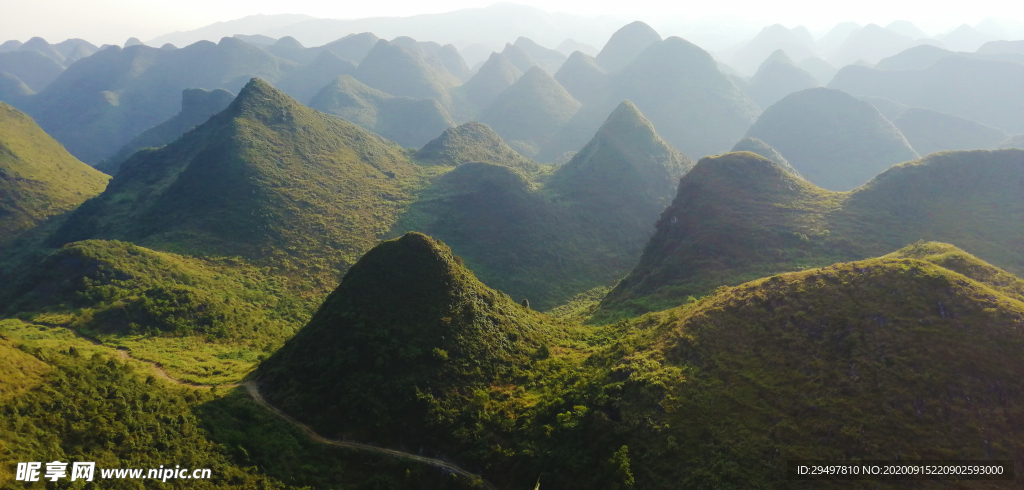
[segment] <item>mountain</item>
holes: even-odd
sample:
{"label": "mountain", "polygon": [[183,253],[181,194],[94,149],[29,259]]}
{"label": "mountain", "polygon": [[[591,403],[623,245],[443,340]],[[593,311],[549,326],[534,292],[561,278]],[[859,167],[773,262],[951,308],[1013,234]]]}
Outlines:
{"label": "mountain", "polygon": [[906,36],[912,39],[921,39],[930,38],[930,36],[910,21],[902,20],[896,20],[884,27],[887,29],[901,35]]}
{"label": "mountain", "polygon": [[82,58],[90,56],[100,49],[98,47],[82,39],[68,39],[52,46],[65,58],[65,65],[67,66]]}
{"label": "mountain", "polygon": [[1010,136],[1000,129],[961,117],[927,109],[911,108],[892,121],[911,145],[919,154],[924,155],[938,151],[951,150],[994,149]]}
{"label": "mountain", "polygon": [[59,141],[74,155],[87,163],[95,164],[112,155],[139,133],[172,117],[179,111],[182,90],[190,88],[216,89],[222,88],[236,93],[250,78],[257,77],[273,82],[295,67],[294,63],[279,58],[236,38],[223,38],[218,45],[205,41],[175,50],[165,50],[143,46],[133,46],[129,48],[108,47],[76,63],[42,91],[33,96],[25,109],[46,131]]}
{"label": "mountain", "polygon": [[820,85],[824,86],[829,82],[838,70],[833,66],[823,59],[819,57],[812,57],[804,60],[797,64],[798,67],[806,71],[814,76]]}
{"label": "mountain", "polygon": [[858,99],[868,102],[878,110],[884,117],[890,121],[893,121],[909,109],[910,107],[904,104],[883,97],[867,96],[859,96]]}
{"label": "mountain", "polygon": [[585,104],[596,100],[607,90],[606,85],[607,78],[605,72],[598,64],[596,59],[581,52],[577,51],[572,53],[555,74],[554,78],[576,99]]}
{"label": "mountain", "polygon": [[261,46],[267,51],[276,56],[301,64],[306,64],[311,62],[317,55],[319,50],[309,49],[304,46],[294,38],[290,36],[286,36],[279,39],[267,46]]}
{"label": "mountain", "polygon": [[450,44],[446,44],[432,54],[439,59],[447,71],[461,81],[466,81],[473,75],[469,67],[455,46]]}
{"label": "mountain", "polygon": [[29,97],[35,93],[23,82],[15,76],[5,72],[0,72],[0,102],[15,106],[21,106]]}
{"label": "mountain", "polygon": [[363,32],[359,33],[353,33],[323,45],[318,48],[308,48],[313,51],[321,50],[330,52],[342,59],[350,61],[358,65],[370,52],[377,44],[381,40],[377,36],[369,32]]}
{"label": "mountain", "polygon": [[929,45],[920,45],[905,50],[894,55],[881,59],[873,68],[880,70],[906,70],[923,69],[927,68],[940,59],[955,54],[954,52],[935,46]]}
{"label": "mountain", "polygon": [[939,240],[952,243],[1012,272],[1024,273],[1024,257],[1017,246],[1024,237],[1024,229],[1005,225],[1024,218],[1024,203],[1015,197],[1024,171],[1023,150],[943,152],[890,168],[864,186],[847,193],[830,192],[788,173],[772,161],[747,152],[704,158],[680,182],[679,191],[671,206],[663,213],[637,267],[606,296],[597,317],[607,319],[633,315],[685,302],[688,296],[700,297],[721,285],[735,285],[759,277],[878,255],[919,240]]}
{"label": "mountain", "polygon": [[763,141],[756,138],[747,137],[741,140],[732,148],[731,152],[749,152],[754,153],[775,163],[784,170],[794,175],[799,176],[799,174],[780,153],[772,147]]}
{"label": "mountain", "polygon": [[201,89],[187,89],[182,91],[181,112],[164,122],[145,131],[134,138],[113,156],[96,165],[96,168],[110,175],[115,175],[120,169],[121,164],[142,148],[157,148],[162,147],[174,141],[195,127],[205,122],[215,114],[219,113],[231,103],[235,96],[226,90],[220,89],[209,91]]}
{"label": "mountain", "polygon": [[975,59],[959,56],[951,56],[940,59],[927,68],[920,70],[886,71],[854,66],[844,67],[829,84],[830,88],[838,89],[854,95],[879,96],[911,106],[945,112],[997,127],[1011,134],[1024,132],[1024,94],[1015,88],[1024,84],[1024,64],[1002,61]]}
{"label": "mountain", "polygon": [[895,164],[919,157],[901,133],[870,104],[837,90],[817,88],[791,94],[767,109],[749,130],[746,136],[760,139],[780,151],[805,178],[822,187],[833,190],[850,190],[863,184],[882,171]]}
{"label": "mountain", "polygon": [[501,53],[504,56],[520,71],[524,73],[528,71],[534,66],[540,66],[540,63],[531,56],[526,50],[519,46],[508,43],[507,42]]}
{"label": "mountain", "polygon": [[103,194],[79,209],[50,240],[55,245],[91,238],[120,239],[153,249],[200,256],[238,256],[286,274],[302,274],[312,290],[331,282],[386,231],[399,212],[411,199],[410,188],[418,184],[414,166],[408,162],[400,147],[346,121],[304,107],[260,79],[252,79],[226,109],[172,143],[157,150],[139,152],[122,164],[121,169]]}
{"label": "mountain", "polygon": [[351,33],[372,32],[383,38],[392,39],[399,36],[407,36],[417,39],[428,39],[438,43],[460,45],[468,41],[494,47],[521,36],[527,37],[545,46],[554,46],[568,37],[590,44],[602,43],[620,24],[618,18],[576,15],[560,12],[550,13],[538,7],[502,2],[479,8],[466,8],[440,13],[405,16],[372,17],[357,19],[313,19],[261,32],[272,37],[293,36],[307,45],[320,45]]}
{"label": "mountain", "polygon": [[146,44],[153,46],[161,46],[168,43],[181,47],[188,46],[200,41],[215,41],[225,37],[241,34],[251,35],[260,34],[273,29],[312,19],[311,16],[299,14],[283,14],[271,15],[257,14],[230,21],[216,23],[197,29],[189,31],[180,31],[159,36],[150,40]]}
{"label": "mountain", "polygon": [[797,92],[805,89],[818,87],[819,84],[813,75],[800,68],[781,49],[772,53],[760,66],[750,82],[747,92],[754,101],[763,108],[767,108],[790,93]]}
{"label": "mountain", "polygon": [[460,86],[454,89],[455,96],[463,98],[470,107],[474,108],[474,112],[478,112],[492,103],[498,95],[511,86],[522,76],[522,72],[503,54],[494,52],[490,56],[473,77]]}
{"label": "mountain", "polygon": [[504,166],[526,170],[536,167],[535,163],[524,157],[509,146],[487,125],[476,122],[469,122],[458,126],[445,129],[441,135],[429,142],[416,152],[414,157],[417,162],[427,164],[457,166],[465,163],[478,162]]}
{"label": "mountain", "polygon": [[624,67],[632,62],[651,45],[662,41],[661,36],[652,28],[643,22],[635,21],[615,31],[595,58],[598,64],[608,72],[614,71]]}
{"label": "mountain", "polygon": [[506,295],[484,286],[444,244],[416,232],[378,244],[356,262],[310,321],[298,334],[260,366],[256,376],[270,402],[311,425],[318,433],[392,445],[396,443],[433,450],[451,436],[440,427],[429,429],[437,405],[464,408],[473,401],[473,393],[525,366],[551,333],[543,318]]}
{"label": "mountain", "polygon": [[26,84],[33,92],[39,92],[55,80],[64,71],[64,67],[58,62],[36,51],[26,50],[6,52],[0,53],[0,72],[5,72],[16,77]]}
{"label": "mountain", "polygon": [[625,101],[614,111],[585,147],[551,174],[549,169],[537,176],[537,167],[467,163],[436,179],[411,206],[393,230],[394,235],[417,229],[448,243],[486,283],[517,298],[526,297],[535,308],[549,308],[562,303],[574,295],[610,283],[631,268],[652,231],[651,226],[674,194],[679,176],[687,170],[692,162],[657,135],[652,124],[631,104]]}
{"label": "mountain", "polygon": [[973,52],[979,49],[983,45],[988,42],[997,40],[996,38],[988,34],[983,33],[966,24],[962,24],[950,32],[935,37],[950,49],[956,51]]}
{"label": "mountain", "polygon": [[525,52],[542,68],[550,74],[555,74],[566,60],[567,56],[555,50],[543,47],[528,38],[522,37],[518,37],[513,45],[519,48]]}
{"label": "mountain", "polygon": [[580,107],[580,103],[540,67],[533,67],[511,86],[499,94],[491,104],[479,114],[477,120],[489,126],[518,151],[528,157],[536,156],[547,143],[552,134],[569,121]]}
{"label": "mountain", "polygon": [[49,43],[44,39],[40,37],[33,37],[19,48],[20,51],[32,51],[37,52],[59,63],[60,65],[65,66],[67,63],[64,55],[57,51],[54,46]]}
{"label": "mountain", "polygon": [[450,115],[435,99],[415,99],[408,97],[395,97],[366,86],[350,76],[346,75],[338,78],[312,98],[308,107],[340,117],[378,134],[407,148],[418,148],[435,138],[447,129],[455,125]]}
{"label": "mountain", "polygon": [[345,75],[352,75],[356,73],[357,69],[356,65],[350,61],[341,59],[331,51],[323,50],[311,63],[299,67],[283,77],[275,86],[293,98],[308,105],[312,98],[339,77]]}
{"label": "mountain", "polygon": [[88,199],[101,193],[110,178],[77,160],[35,124],[30,117],[6,104],[0,103],[0,230],[1,242],[7,241],[17,234],[49,217],[70,211]]}
{"label": "mountain", "polygon": [[1024,40],[1010,41],[999,40],[986,42],[975,51],[980,54],[998,54],[1009,53],[1024,54]]}
{"label": "mountain", "polygon": [[850,34],[846,41],[828,56],[828,60],[835,66],[844,66],[862,60],[868,63],[876,63],[881,59],[898,53],[918,44],[934,44],[932,40],[916,40],[892,31],[874,24],[868,25]]}
{"label": "mountain", "polygon": [[1008,139],[1002,143],[999,147],[1001,149],[1020,148],[1024,148],[1024,135],[1017,135]]}
{"label": "mountain", "polygon": [[9,40],[0,44],[0,53],[5,52],[16,51],[24,44],[17,40]]}
{"label": "mountain", "polygon": [[579,51],[589,56],[593,57],[600,53],[598,49],[590,45],[582,43],[572,39],[566,39],[554,49],[566,56],[571,56],[572,53]]}
{"label": "mountain", "polygon": [[792,59],[802,60],[816,56],[811,46],[812,41],[803,37],[797,33],[779,24],[775,24],[763,28],[758,34],[735,53],[729,61],[729,64],[744,74],[752,73],[776,52],[781,50],[786,52]]}
{"label": "mountain", "polygon": [[404,96],[416,99],[434,98],[446,107],[451,105],[451,89],[461,83],[441,66],[436,66],[430,63],[421,55],[398,43],[389,42],[381,39],[359,64],[354,77],[364,84],[394,96]]}
{"label": "mountain", "polygon": [[854,22],[849,21],[838,24],[816,41],[815,46],[818,53],[830,53],[841,47],[853,33],[861,29],[862,26]]}

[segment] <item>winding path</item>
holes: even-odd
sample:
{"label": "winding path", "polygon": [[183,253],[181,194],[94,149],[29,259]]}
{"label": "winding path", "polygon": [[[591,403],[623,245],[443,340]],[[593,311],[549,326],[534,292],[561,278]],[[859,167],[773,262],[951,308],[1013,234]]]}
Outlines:
{"label": "winding path", "polygon": [[253,381],[247,381],[242,384],[253,399],[259,404],[302,431],[312,439],[320,443],[334,446],[374,452],[443,468],[470,479],[475,482],[481,487],[490,490],[499,490],[494,485],[483,480],[480,476],[463,469],[451,463],[441,460],[390,449],[359,443],[335,440],[322,437],[306,425],[289,416],[267,402],[259,392],[257,384]]}

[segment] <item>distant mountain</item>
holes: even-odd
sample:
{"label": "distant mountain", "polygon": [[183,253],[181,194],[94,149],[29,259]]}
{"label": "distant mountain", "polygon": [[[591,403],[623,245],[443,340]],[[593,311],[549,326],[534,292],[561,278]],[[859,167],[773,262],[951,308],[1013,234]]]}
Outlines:
{"label": "distant mountain", "polygon": [[460,46],[467,41],[492,46],[502,46],[505,42],[524,36],[544,46],[554,46],[569,37],[593,45],[604,41],[620,25],[617,19],[606,17],[582,16],[564,13],[549,13],[537,7],[507,3],[497,3],[483,8],[468,8],[436,14],[425,14],[401,17],[376,17],[357,19],[313,19],[261,32],[272,37],[292,36],[309,46],[321,45],[351,33],[370,32],[387,39],[403,36],[445,44],[452,43]]}
{"label": "distant mountain", "polygon": [[576,99],[583,103],[588,103],[596,101],[607,91],[607,77],[605,72],[598,64],[596,59],[577,50],[570,55],[553,77]]}
{"label": "distant mountain", "polygon": [[1000,129],[957,116],[928,109],[910,108],[891,122],[903,133],[911,145],[919,154],[924,155],[939,151],[950,150],[995,149],[1010,136]]}
{"label": "distant mountain", "polygon": [[635,21],[615,31],[595,58],[598,64],[608,72],[614,71],[624,67],[632,62],[651,45],[662,41],[661,36],[652,28],[643,22]]}
{"label": "distant mountain", "polygon": [[542,148],[547,146],[552,135],[568,122],[580,107],[580,103],[540,67],[533,67],[511,86],[499,94],[491,104],[479,114],[477,120],[489,126],[518,151],[528,157],[533,157],[539,154]]}
{"label": "distant mountain", "polygon": [[471,67],[471,71],[475,74],[476,69],[483,63],[485,62],[494,50],[480,43],[474,43],[460,48],[459,52],[467,64]]}
{"label": "distant mountain", "polygon": [[382,38],[359,64],[354,77],[364,84],[394,96],[403,96],[419,99],[434,98],[447,108],[452,104],[450,89],[461,84],[459,80],[449,73],[440,63],[432,64],[420,53],[415,52],[399,43],[388,42]]}
{"label": "distant mountain", "polygon": [[312,98],[309,104],[311,108],[340,117],[378,134],[407,148],[419,148],[456,124],[448,113],[436,99],[415,99],[408,97],[395,97],[364,85],[350,76],[346,75],[338,78]]}
{"label": "distant mountain", "polygon": [[1011,134],[1024,132],[1024,93],[1016,88],[1024,84],[1024,64],[1009,62],[975,59],[959,56],[944,57],[923,70],[886,71],[854,66],[844,67],[828,86],[855,95],[884,97],[910,106],[931,109],[964,117],[999,128]]}
{"label": "distant mountain", "polygon": [[416,172],[401,148],[345,120],[306,108],[257,78],[246,85],[228,108],[174,142],[158,150],[139,152],[125,162],[105,192],[79,209],[51,239],[54,245],[90,238],[122,239],[158,250],[170,250],[191,255],[239,256],[284,274],[302,274],[312,290],[334,283],[337,273],[344,270],[375,243],[411,199],[410,188],[416,185]]}
{"label": "distant mountain", "polygon": [[110,175],[115,175],[120,169],[121,164],[142,148],[160,148],[174,141],[195,127],[205,122],[211,117],[225,109],[234,99],[234,94],[222,89],[210,91],[199,89],[187,89],[182,92],[181,112],[166,121],[147,130],[135,137],[113,156],[96,165],[96,168]]}
{"label": "distant mountain", "polygon": [[501,53],[505,57],[522,72],[525,73],[530,70],[533,66],[540,66],[540,63],[535,59],[525,50],[522,47],[514,45],[510,43],[507,43]]}
{"label": "distant mountain", "polygon": [[6,72],[0,72],[0,101],[16,107],[20,106],[35,92],[17,77]]}
{"label": "distant mountain", "polygon": [[912,22],[904,20],[896,20],[884,27],[887,29],[901,35],[906,36],[912,39],[922,39],[931,37]]}
{"label": "distant mountain", "polygon": [[935,44],[934,40],[916,40],[892,31],[874,24],[870,24],[851,33],[844,43],[828,55],[828,59],[834,66],[843,66],[862,60],[868,63],[876,63],[881,59],[898,53],[918,44]]}
{"label": "distant mountain", "polygon": [[[216,23],[190,31],[180,31],[159,36],[150,40],[146,44],[153,46],[161,46],[167,43],[180,47],[185,47],[200,41],[215,41],[225,37],[241,34],[251,35],[262,34],[266,31],[297,23],[303,21],[313,19],[311,16],[299,14],[285,14],[271,15],[257,14],[230,21]],[[279,38],[284,36],[274,36]]]}
{"label": "distant mountain", "polygon": [[[254,45],[262,47],[271,46],[279,40],[271,37],[257,34],[253,35],[239,34],[232,36]],[[169,43],[165,43],[166,46]]]}
{"label": "distant mountain", "polygon": [[431,54],[438,58],[447,71],[461,81],[468,80],[472,75],[471,70],[455,46],[451,44],[446,44]]}
{"label": "distant mountain", "polygon": [[492,53],[488,59],[472,78],[460,86],[455,88],[453,93],[463,106],[467,106],[466,112],[474,114],[489,106],[501,92],[512,86],[523,74],[510,60],[500,53]]}
{"label": "distant mountain", "polygon": [[239,90],[249,78],[258,77],[274,82],[296,67],[294,63],[276,57],[259,48],[229,36],[217,44],[202,42],[181,49],[165,50],[143,46],[135,46],[125,49],[110,47],[76,63],[42,91],[33,96],[25,108],[47,132],[59,141],[74,155],[87,163],[95,164],[114,154],[139,133],[168,119],[180,110],[182,89],[193,88]]}
{"label": "distant mountain", "polygon": [[26,50],[0,52],[0,72],[5,72],[16,77],[24,83],[35,92],[41,91],[62,74],[64,68],[59,62],[36,51]]}
{"label": "distant mountain", "polygon": [[13,51],[17,51],[24,44],[20,41],[16,40],[9,40],[0,44],[0,53]]}
{"label": "distant mountain", "polygon": [[868,102],[878,110],[884,117],[890,121],[894,120],[907,111],[910,107],[905,104],[881,97],[873,96],[859,96],[858,99]]}
{"label": "distant mountain", "polygon": [[100,49],[84,39],[68,39],[52,46],[65,58],[65,66],[69,65],[82,58],[90,56]]}
{"label": "distant mountain", "polygon": [[19,48],[20,51],[32,51],[40,53],[64,66],[66,65],[66,60],[64,55],[59,52],[56,48],[41,37],[33,37]]}
{"label": "distant mountain", "polygon": [[806,89],[820,86],[816,78],[811,74],[797,66],[782,49],[772,53],[761,65],[751,80],[747,92],[754,101],[762,108],[766,108],[791,93]]}
{"label": "distant mountain", "polygon": [[566,60],[567,56],[556,50],[546,48],[527,38],[519,36],[513,45],[524,51],[546,71],[550,74],[555,74]]}
{"label": "distant mountain", "polygon": [[350,61],[358,65],[362,62],[369,53],[377,44],[381,40],[377,36],[369,32],[362,32],[347,35],[341,38],[323,45],[318,48],[307,48],[314,51],[321,50],[330,52],[342,59]]}
{"label": "distant mountain", "polygon": [[760,139],[780,151],[799,172],[812,183],[831,190],[850,190],[866,183],[879,173],[895,164],[915,159],[919,157],[901,133],[872,106],[838,90],[815,88],[791,94],[767,109],[749,130],[746,136]]}
{"label": "distant mountain", "polygon": [[854,22],[847,22],[839,23],[815,42],[816,52],[823,53],[830,53],[841,47],[853,33],[861,29],[862,26]]}
{"label": "distant mountain", "polygon": [[983,54],[992,54],[1011,53],[1024,54],[1024,40],[1010,41],[997,40],[987,42],[978,48],[976,52]]}
{"label": "distant mountain", "polygon": [[537,165],[514,150],[503,141],[499,135],[486,125],[478,122],[470,122],[446,129],[442,134],[425,145],[414,154],[415,162],[436,165],[458,166],[462,164],[476,162],[498,165],[521,169],[533,169]]}
{"label": "distant mountain", "polygon": [[812,57],[797,63],[798,67],[806,71],[814,76],[820,85],[827,85],[832,78],[839,70],[820,57]]}
{"label": "distant mountain", "polygon": [[1015,148],[1024,149],[1024,134],[1020,134],[1012,137],[1000,144],[999,149],[1006,149]]}
{"label": "distant mountain", "polygon": [[794,175],[799,176],[799,172],[791,166],[781,153],[763,141],[756,138],[747,137],[741,140],[732,148],[731,152],[749,152],[754,153],[771,161],[779,165],[780,168]]}
{"label": "distant mountain", "polygon": [[950,32],[935,37],[947,47],[954,51],[958,51],[973,52],[977,50],[983,45],[988,42],[997,40],[997,38],[985,33],[981,32],[966,24],[962,24]]}
{"label": "distant mountain", "polygon": [[274,85],[296,100],[308,105],[312,98],[340,76],[347,75],[354,75],[358,67],[350,61],[341,59],[331,51],[323,50],[313,61],[290,72]]}
{"label": "distant mountain", "polygon": [[812,41],[789,29],[779,24],[764,27],[758,34],[735,53],[729,60],[729,64],[744,74],[754,73],[770,55],[780,50],[785,51],[791,59],[802,60],[816,56],[812,46]]}
{"label": "distant mountain", "polygon": [[579,51],[589,56],[594,57],[599,53],[598,49],[590,45],[579,42],[572,39],[566,39],[554,49],[566,56],[570,56],[574,52]]}
{"label": "distant mountain", "polygon": [[286,36],[277,40],[272,44],[261,47],[275,56],[302,64],[310,63],[316,58],[321,50],[309,49],[304,46],[294,38],[290,36]]}
{"label": "distant mountain", "polygon": [[582,149],[550,175],[550,168],[531,179],[538,167],[465,163],[434,181],[399,221],[392,233],[421,230],[450,244],[483,281],[518,298],[526,297],[535,308],[551,308],[576,294],[612,282],[633,266],[659,215],[674,194],[678,179],[693,163],[656,134],[653,126],[631,103],[623,102]]}
{"label": "distant mountain", "polygon": [[8,105],[0,103],[0,238],[0,242],[6,242],[17,234],[49,217],[70,211],[88,199],[101,193],[108,182],[109,177],[74,158],[59,144],[38,127],[30,117]]}
{"label": "distant mountain", "polygon": [[905,50],[896,54],[882,59],[875,64],[874,68],[881,70],[901,70],[924,69],[930,66],[940,59],[955,54],[954,52],[936,46],[928,45],[919,45]]}

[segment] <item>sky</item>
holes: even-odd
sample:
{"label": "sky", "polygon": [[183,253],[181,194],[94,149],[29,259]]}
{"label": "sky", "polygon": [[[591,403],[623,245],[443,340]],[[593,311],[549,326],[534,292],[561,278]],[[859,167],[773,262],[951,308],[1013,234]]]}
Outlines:
{"label": "sky", "polygon": [[[494,0],[377,0],[370,2],[343,0],[36,0],[28,1],[0,0],[0,40],[13,39],[24,41],[33,36],[42,36],[52,43],[77,36],[95,43],[122,44],[129,36],[146,40],[169,32],[194,29],[219,21],[231,20],[254,14],[296,13],[329,18],[356,18],[374,16],[404,16],[491,5]],[[712,2],[677,2],[657,0],[519,0],[514,3],[536,6],[550,12],[561,11],[582,15],[608,15],[628,19],[693,21],[697,19],[740,15],[743,22],[780,23],[789,26],[804,25],[814,30],[824,30],[841,21],[886,24],[894,20],[910,20],[932,35],[964,23],[974,24],[989,16],[1024,23],[1024,2],[1005,0],[973,0],[969,2],[942,2],[941,6],[932,0],[858,0],[854,3],[814,0],[719,0]]]}

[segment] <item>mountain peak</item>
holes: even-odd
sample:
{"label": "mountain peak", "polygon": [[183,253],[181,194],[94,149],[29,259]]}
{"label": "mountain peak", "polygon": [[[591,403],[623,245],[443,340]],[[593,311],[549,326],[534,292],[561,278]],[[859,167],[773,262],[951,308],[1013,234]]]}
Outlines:
{"label": "mountain peak", "polygon": [[516,152],[504,142],[487,124],[471,121],[458,126],[449,128],[436,138],[425,145],[416,154],[417,161],[433,164],[455,166],[472,162],[480,162],[511,167],[526,167],[533,166],[531,161]]}
{"label": "mountain peak", "polygon": [[614,71],[627,65],[649,46],[662,40],[661,36],[650,26],[640,21],[636,21],[622,27],[614,33],[596,57],[599,64],[607,71]]}
{"label": "mountain peak", "polygon": [[291,36],[284,36],[276,41],[273,46],[277,46],[294,49],[299,49],[306,48],[298,40]]}

